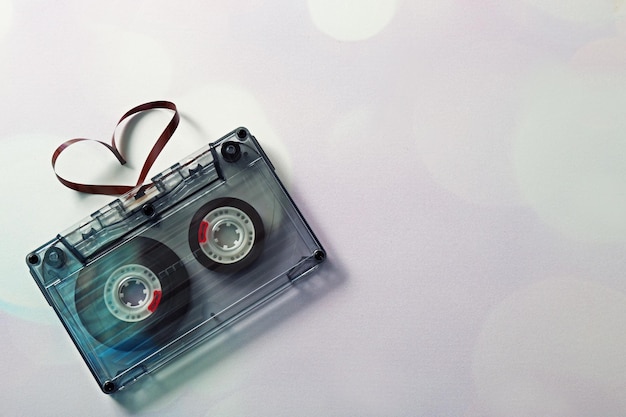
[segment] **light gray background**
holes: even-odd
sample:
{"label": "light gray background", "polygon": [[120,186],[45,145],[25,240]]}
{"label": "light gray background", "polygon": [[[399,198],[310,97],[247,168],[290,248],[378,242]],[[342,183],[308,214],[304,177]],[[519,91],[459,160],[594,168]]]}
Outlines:
{"label": "light gray background", "polygon": [[[45,415],[464,416],[468,417],[577,416],[622,416],[626,414],[626,289],[624,252],[626,240],[626,6],[622,0],[411,1],[407,0],[295,1],[170,2],[162,1],[57,2],[0,0],[0,114],[0,165],[3,177],[0,308],[0,410],[2,415]],[[115,398],[103,395],[27,272],[25,254],[109,201],[108,197],[80,195],[58,184],[50,167],[51,152],[63,141],[76,136],[108,140],[118,118],[132,106],[155,99],[172,99],[182,112],[182,124],[152,172],[160,170],[239,125],[246,125],[268,150],[288,188],[330,254],[323,269],[261,313],[230,330],[215,342]],[[132,183],[154,138],[170,117],[166,112],[153,112],[124,133],[129,165],[121,169],[103,147],[78,144],[60,157],[59,172],[76,181]]]}

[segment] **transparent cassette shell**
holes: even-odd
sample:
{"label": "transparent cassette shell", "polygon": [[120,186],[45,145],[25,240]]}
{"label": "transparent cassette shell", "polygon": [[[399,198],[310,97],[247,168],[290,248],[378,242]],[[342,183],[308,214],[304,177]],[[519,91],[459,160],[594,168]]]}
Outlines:
{"label": "transparent cassette shell", "polygon": [[89,216],[28,255],[26,260],[31,273],[46,299],[56,312],[104,393],[113,393],[161,367],[218,332],[284,290],[301,277],[317,268],[327,255],[276,175],[273,166],[255,138],[244,128],[238,128],[219,140],[201,149],[153,178],[151,184],[138,187]]}

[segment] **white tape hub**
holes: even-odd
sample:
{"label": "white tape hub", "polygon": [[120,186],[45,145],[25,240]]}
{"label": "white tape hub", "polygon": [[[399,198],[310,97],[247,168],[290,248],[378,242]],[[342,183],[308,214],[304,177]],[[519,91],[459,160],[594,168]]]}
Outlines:
{"label": "white tape hub", "polygon": [[203,219],[203,223],[206,222],[205,227],[207,231],[205,240],[200,242],[200,247],[206,256],[215,262],[223,264],[232,264],[244,258],[252,249],[254,241],[255,231],[253,223],[250,217],[240,209],[232,207],[220,207],[209,212]]}
{"label": "white tape hub", "polygon": [[108,278],[104,288],[104,297],[105,303],[110,313],[115,317],[120,320],[128,322],[137,322],[145,319],[156,311],[161,298],[162,290],[160,282],[155,274],[149,269],[144,266],[136,264],[129,264],[118,268]]}

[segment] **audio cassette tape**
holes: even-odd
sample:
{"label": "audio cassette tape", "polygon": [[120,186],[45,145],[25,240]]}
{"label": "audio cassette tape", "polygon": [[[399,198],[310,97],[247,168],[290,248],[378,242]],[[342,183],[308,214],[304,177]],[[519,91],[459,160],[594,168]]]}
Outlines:
{"label": "audio cassette tape", "polygon": [[277,176],[273,166],[254,136],[246,128],[238,128],[219,140],[206,146],[153,178],[150,184],[139,186],[92,214],[28,255],[26,261],[34,279],[63,324],[104,393],[113,393],[170,362],[261,305],[319,266],[326,257],[325,251]]}

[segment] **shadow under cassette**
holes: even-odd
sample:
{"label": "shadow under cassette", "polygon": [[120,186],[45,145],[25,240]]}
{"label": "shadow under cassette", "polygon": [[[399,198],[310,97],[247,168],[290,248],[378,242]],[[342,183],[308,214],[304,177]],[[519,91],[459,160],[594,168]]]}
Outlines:
{"label": "shadow under cassette", "polygon": [[278,178],[270,161],[255,138],[244,128],[238,128],[219,140],[201,149],[153,178],[151,184],[136,187],[29,254],[26,259],[31,273],[46,299],[56,312],[104,393],[112,393],[124,388],[142,376],[165,365],[242,317],[290,286],[301,277],[317,268],[326,256],[323,248]]}

